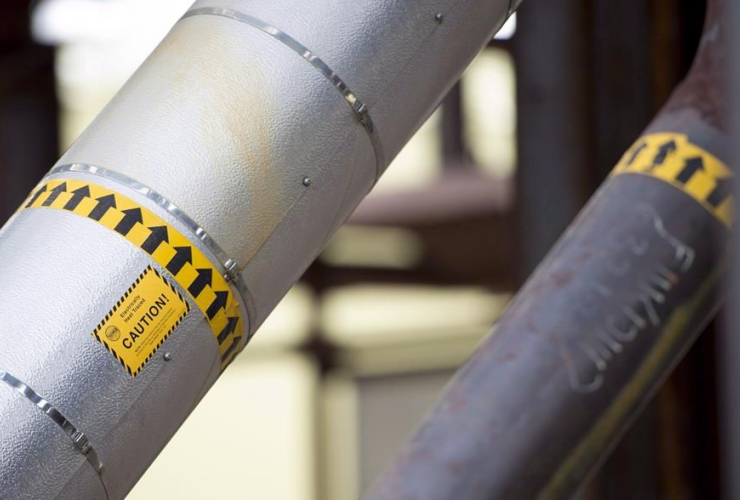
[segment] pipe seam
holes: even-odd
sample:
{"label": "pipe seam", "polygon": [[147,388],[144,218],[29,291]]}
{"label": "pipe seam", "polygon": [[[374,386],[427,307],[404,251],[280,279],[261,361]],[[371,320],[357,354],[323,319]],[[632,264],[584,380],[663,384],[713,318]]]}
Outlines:
{"label": "pipe seam", "polygon": [[375,183],[385,169],[385,158],[383,146],[367,105],[361,101],[338,74],[332,70],[330,66],[317,55],[290,35],[271,25],[248,14],[226,8],[208,7],[201,7],[186,12],[181,19],[202,15],[209,15],[223,17],[244,23],[257,29],[270,36],[290,49],[312,65],[339,91],[351,108],[359,122],[367,133],[374,151],[376,162],[376,168]]}
{"label": "pipe seam", "polygon": [[90,443],[89,439],[84,433],[80,431],[54,406],[26,384],[12,375],[5,371],[0,370],[0,380],[8,386],[23,396],[37,407],[51,419],[54,423],[58,425],[71,440],[74,448],[84,456],[96,472],[107,495],[107,489],[103,480],[104,466],[97,453]]}

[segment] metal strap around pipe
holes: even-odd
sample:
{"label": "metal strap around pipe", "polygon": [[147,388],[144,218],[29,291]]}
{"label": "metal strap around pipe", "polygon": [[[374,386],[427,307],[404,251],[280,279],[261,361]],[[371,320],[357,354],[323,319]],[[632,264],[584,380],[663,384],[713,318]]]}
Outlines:
{"label": "metal strap around pipe", "polygon": [[[95,450],[84,433],[80,431],[54,406],[26,384],[7,372],[0,370],[0,380],[13,389],[22,395],[31,402],[54,421],[70,438],[75,449],[85,456],[87,460],[100,477],[104,470],[104,466]],[[106,489],[104,483],[102,488]]]}
{"label": "metal strap around pipe", "polygon": [[[47,176],[68,172],[80,172],[98,176],[122,185],[136,192],[150,200],[181,223],[212,252],[222,269],[224,278],[236,288],[242,303],[247,310],[247,318],[254,317],[253,304],[250,293],[241,275],[241,271],[234,259],[230,258],[223,248],[195,221],[181,209],[158,192],[139,182],[125,175],[102,167],[86,164],[74,163],[76,164],[60,165],[51,169]],[[254,333],[251,321],[248,321],[248,333],[247,337],[251,337]]]}
{"label": "metal strap around pipe", "polygon": [[328,64],[313,52],[288,34],[275,27],[270,25],[259,19],[244,13],[225,8],[211,7],[204,7],[191,10],[185,13],[181,19],[201,15],[210,15],[224,17],[245,23],[267,34],[285,45],[312,65],[338,90],[352,109],[360,123],[367,132],[373,148],[376,160],[376,182],[385,167],[385,157],[383,147],[377,130],[367,107],[346,84],[339,75],[330,68]]}

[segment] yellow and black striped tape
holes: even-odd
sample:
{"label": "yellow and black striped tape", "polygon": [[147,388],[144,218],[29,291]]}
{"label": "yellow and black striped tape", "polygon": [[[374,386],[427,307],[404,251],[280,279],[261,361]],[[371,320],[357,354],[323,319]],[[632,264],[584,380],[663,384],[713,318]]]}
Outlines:
{"label": "yellow and black striped tape", "polygon": [[43,182],[23,204],[20,210],[47,208],[66,211],[87,218],[115,232],[145,252],[158,264],[167,271],[192,299],[207,321],[218,343],[222,362],[222,369],[230,362],[245,338],[238,300],[223,276],[204,254],[173,226],[151,211],[126,196],[99,185],[85,181],[73,179],[56,179]]}
{"label": "yellow and black striped tape", "polygon": [[686,135],[673,133],[656,133],[643,136],[626,152],[612,172],[612,176],[631,173],[646,175],[662,180],[680,189],[697,201],[727,226],[732,226],[734,200],[732,182],[733,173],[723,162],[697,145],[691,143]]}

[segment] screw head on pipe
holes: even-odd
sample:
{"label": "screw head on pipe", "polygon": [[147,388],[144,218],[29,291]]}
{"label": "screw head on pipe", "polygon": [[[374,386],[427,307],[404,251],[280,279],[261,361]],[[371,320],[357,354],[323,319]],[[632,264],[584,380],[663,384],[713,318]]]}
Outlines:
{"label": "screw head on pipe", "polygon": [[302,183],[303,185],[307,187],[311,185],[312,181],[310,177],[307,176],[303,178]]}
{"label": "screw head on pipe", "polygon": [[441,13],[436,13],[434,17],[435,21],[439,23],[442,23],[444,19],[444,15]]}
{"label": "screw head on pipe", "polygon": [[163,359],[166,361],[170,361],[173,359],[173,355],[170,352],[166,352],[165,354],[164,352]]}

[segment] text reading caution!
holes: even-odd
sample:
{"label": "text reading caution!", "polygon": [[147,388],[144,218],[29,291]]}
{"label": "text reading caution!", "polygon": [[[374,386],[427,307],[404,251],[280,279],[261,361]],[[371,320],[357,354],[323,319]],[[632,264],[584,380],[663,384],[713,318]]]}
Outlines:
{"label": "text reading caution!", "polygon": [[21,210],[52,209],[79,216],[95,222],[122,237],[145,253],[155,263],[189,296],[208,324],[218,345],[222,368],[226,367],[244,346],[247,340],[238,301],[225,277],[207,256],[182,233],[155,213],[128,197],[105,187],[90,182],[73,179],[55,179],[42,182],[24,203]]}
{"label": "text reading caution!", "polygon": [[116,358],[131,376],[135,377],[167,338],[175,329],[190,310],[189,304],[164,275],[148,265],[144,271],[129,288],[93,332],[93,336]]}

